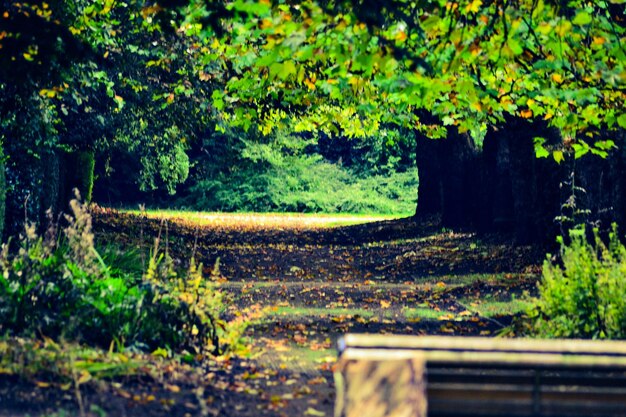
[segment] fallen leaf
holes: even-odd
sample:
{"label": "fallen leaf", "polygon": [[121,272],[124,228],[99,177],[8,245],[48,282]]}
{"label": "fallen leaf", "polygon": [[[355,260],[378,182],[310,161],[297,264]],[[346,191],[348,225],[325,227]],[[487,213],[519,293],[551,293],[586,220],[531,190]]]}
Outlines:
{"label": "fallen leaf", "polygon": [[310,407],[303,413],[306,415],[321,417],[325,416],[325,413],[321,411],[315,409],[311,407]]}

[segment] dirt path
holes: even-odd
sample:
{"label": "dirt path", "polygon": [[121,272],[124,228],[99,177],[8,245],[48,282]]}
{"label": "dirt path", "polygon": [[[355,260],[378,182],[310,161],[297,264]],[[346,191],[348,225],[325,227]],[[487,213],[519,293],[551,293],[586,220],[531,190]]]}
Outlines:
{"label": "dirt path", "polygon": [[[525,308],[521,293],[534,291],[541,252],[531,247],[514,247],[493,239],[478,239],[475,235],[441,231],[431,222],[417,222],[407,219],[323,229],[313,222],[291,222],[288,227],[251,216],[235,222],[230,215],[226,223],[213,219],[202,224],[185,219],[169,219],[166,233],[172,252],[182,260],[187,259],[194,248],[208,275],[219,276],[223,290],[233,299],[230,315],[252,304],[267,308],[268,315],[248,333],[259,354],[251,359],[233,359],[225,363],[209,363],[193,368],[182,366],[160,381],[129,386],[133,389],[151,390],[155,399],[173,398],[174,403],[151,401],[144,404],[133,395],[130,400],[110,390],[93,394],[93,404],[106,403],[109,416],[132,410],[128,415],[152,415],[195,416],[208,415],[231,416],[333,416],[334,389],[331,369],[335,356],[335,344],[340,335],[350,332],[418,334],[492,335],[510,322],[512,315]],[[147,242],[164,227],[160,220],[101,211],[95,220],[102,240],[113,239],[118,243],[137,245],[140,236]],[[180,391],[166,390],[174,380]]]}

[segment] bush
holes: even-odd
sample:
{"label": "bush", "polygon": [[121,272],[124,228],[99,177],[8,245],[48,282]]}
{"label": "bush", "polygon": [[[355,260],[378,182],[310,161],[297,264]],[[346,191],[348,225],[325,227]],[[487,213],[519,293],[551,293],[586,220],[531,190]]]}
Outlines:
{"label": "bush", "polygon": [[415,170],[363,177],[357,176],[348,169],[325,161],[316,156],[287,156],[281,165],[259,170],[261,172],[244,171],[228,176],[224,175],[210,180],[202,180],[193,185],[184,199],[178,201],[186,208],[205,211],[260,211],[346,213],[409,213],[414,211],[417,185],[417,176]]}
{"label": "bush", "polygon": [[356,140],[324,138],[320,139],[281,131],[267,137],[256,137],[252,134],[237,136],[235,131],[215,138],[203,146],[203,153],[198,151],[189,185],[182,193],[176,204],[181,208],[205,211],[256,211],[348,213],[371,213],[392,214],[414,212],[417,186],[417,169],[405,160],[411,154],[405,149],[393,149],[392,145],[382,144],[383,136],[376,138],[377,143],[373,150],[369,141],[362,143]]}
{"label": "bush", "polygon": [[[60,236],[56,231],[56,225],[51,221],[45,236],[38,236],[34,225],[28,225],[19,239],[19,248],[11,252],[7,243],[0,252],[0,332],[23,336],[46,336],[57,340],[61,338],[80,341],[107,348],[114,341],[120,346],[131,345],[140,348],[168,347],[177,350],[188,349],[196,352],[209,351],[217,355],[228,349],[220,338],[223,334],[235,345],[245,329],[239,317],[233,325],[240,330],[235,337],[222,316],[226,309],[222,293],[215,283],[201,277],[202,266],[192,261],[188,271],[180,276],[173,268],[173,262],[168,253],[160,253],[157,239],[147,270],[143,275],[108,266],[95,249],[90,216],[83,205],[76,199],[71,202],[73,216],[67,216],[68,225]],[[112,263],[117,259],[129,262],[127,254],[117,256],[109,249],[106,256]]]}
{"label": "bush", "polygon": [[619,239],[615,225],[609,236],[609,245],[605,245],[595,230],[594,235],[594,244],[589,243],[583,227],[576,228],[570,232],[571,243],[567,245],[560,237],[562,266],[553,264],[548,257],[543,266],[543,279],[539,286],[540,296],[530,315],[534,320],[533,331],[537,336],[546,337],[610,339],[622,339],[626,337],[626,263],[626,249]]}

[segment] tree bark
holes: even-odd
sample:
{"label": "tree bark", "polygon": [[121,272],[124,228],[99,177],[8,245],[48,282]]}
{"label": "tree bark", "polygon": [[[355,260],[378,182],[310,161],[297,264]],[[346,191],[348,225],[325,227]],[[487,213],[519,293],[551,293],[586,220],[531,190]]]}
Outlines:
{"label": "tree bark", "polygon": [[442,169],[440,159],[440,153],[441,143],[446,139],[430,139],[419,133],[416,139],[416,161],[419,177],[416,216],[424,216],[441,215],[443,203],[442,186]]}
{"label": "tree bark", "polygon": [[5,210],[6,188],[6,181],[5,170],[4,155],[1,142],[0,145],[0,242],[2,242],[4,228],[5,222]]}

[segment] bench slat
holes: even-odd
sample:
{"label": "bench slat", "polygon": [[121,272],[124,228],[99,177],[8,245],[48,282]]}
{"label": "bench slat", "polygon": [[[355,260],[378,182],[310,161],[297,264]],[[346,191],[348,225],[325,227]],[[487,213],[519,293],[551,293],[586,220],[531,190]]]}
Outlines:
{"label": "bench slat", "polygon": [[349,347],[354,348],[395,349],[393,350],[412,349],[425,351],[432,350],[443,350],[469,352],[473,351],[528,352],[568,355],[569,354],[611,356],[626,356],[626,343],[618,341],[603,341],[568,339],[564,340],[512,339],[469,337],[431,336],[417,336],[366,334],[346,334],[339,343],[339,350]]}
{"label": "bench slat", "polygon": [[[425,394],[428,405],[428,417],[494,417],[498,416],[553,417],[626,417],[626,342],[563,340],[499,339],[427,336],[347,335],[339,342],[340,363],[355,363],[373,361],[380,365],[389,360],[407,360],[418,357],[425,362]],[[383,385],[389,383],[384,378],[379,380]],[[394,387],[386,386],[385,390],[393,391]]]}

